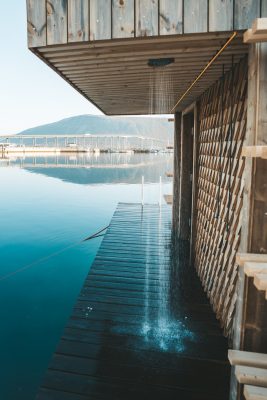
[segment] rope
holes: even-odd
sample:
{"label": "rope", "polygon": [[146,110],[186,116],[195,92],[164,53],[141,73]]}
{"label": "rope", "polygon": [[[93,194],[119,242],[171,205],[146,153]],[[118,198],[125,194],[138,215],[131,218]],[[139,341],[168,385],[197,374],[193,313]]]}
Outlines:
{"label": "rope", "polygon": [[110,225],[109,225],[105,227],[99,231],[92,235],[84,239],[83,242],[86,241],[90,240],[96,237],[98,237],[98,235],[99,235],[104,231],[109,228]]}
{"label": "rope", "polygon": [[235,31],[226,42],[220,49],[212,58],[188,88],[183,94],[174,106],[170,111],[170,113],[173,113],[174,112],[176,108],[180,103],[186,96],[191,90],[195,85],[201,78],[209,68],[216,60],[225,49],[229,46],[233,39],[237,36],[237,32]]}
{"label": "rope", "polygon": [[13,276],[32,268],[32,267],[57,256],[70,249],[75,247],[76,246],[92,239],[104,236],[104,234],[100,234],[104,231],[109,227],[109,225],[92,235],[86,238],[68,246],[49,255],[39,259],[25,266],[7,274],[1,277],[0,278],[0,282],[1,282]]}

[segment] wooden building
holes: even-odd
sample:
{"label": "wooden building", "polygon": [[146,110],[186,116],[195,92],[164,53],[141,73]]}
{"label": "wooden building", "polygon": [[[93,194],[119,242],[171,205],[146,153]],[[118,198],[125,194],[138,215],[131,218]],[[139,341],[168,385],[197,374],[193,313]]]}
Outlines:
{"label": "wooden building", "polygon": [[[30,50],[40,58],[72,86],[107,115],[138,115],[159,112],[163,114],[175,114],[175,134],[173,228],[175,236],[191,242],[191,261],[194,265],[215,312],[231,345],[236,349],[267,352],[266,343],[255,350],[253,343],[263,343],[261,340],[252,341],[253,334],[266,335],[266,322],[262,316],[267,309],[262,297],[257,299],[262,311],[255,321],[250,310],[250,325],[246,319],[248,288],[238,277],[237,252],[267,254],[267,162],[266,157],[267,135],[267,18],[267,0],[57,0],[27,0],[28,22],[28,42]],[[159,108],[150,105],[155,96],[162,96],[163,86],[154,78],[162,65],[164,70],[163,79],[168,82],[167,95],[163,97]],[[236,389],[233,382],[232,399],[236,398]],[[250,339],[246,339],[248,328],[250,332]],[[257,293],[250,297],[256,301]]]}

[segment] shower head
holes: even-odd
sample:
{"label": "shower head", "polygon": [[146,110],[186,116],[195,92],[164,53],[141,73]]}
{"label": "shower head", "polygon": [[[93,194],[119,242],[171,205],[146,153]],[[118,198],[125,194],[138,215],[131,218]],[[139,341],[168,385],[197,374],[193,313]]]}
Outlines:
{"label": "shower head", "polygon": [[148,62],[148,66],[151,67],[156,68],[160,68],[165,67],[175,62],[174,58],[159,58],[157,59],[149,59]]}

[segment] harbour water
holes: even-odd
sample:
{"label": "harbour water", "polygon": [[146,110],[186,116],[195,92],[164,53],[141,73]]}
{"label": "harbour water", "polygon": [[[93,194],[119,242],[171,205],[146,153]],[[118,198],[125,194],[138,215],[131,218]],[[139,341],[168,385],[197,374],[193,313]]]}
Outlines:
{"label": "harbour water", "polygon": [[[4,159],[0,160],[0,182],[1,186],[0,205],[0,247],[1,251],[0,266],[0,352],[1,358],[0,391],[0,399],[11,400],[29,400],[33,399],[78,294],[99,246],[101,238],[94,239],[77,245],[49,259],[45,258],[93,234],[108,225],[118,202],[140,202],[142,175],[145,181],[144,200],[148,203],[159,203],[159,180],[162,175],[162,194],[171,193],[172,183],[164,174],[172,169],[172,154],[101,154],[96,157],[69,155],[61,159],[53,156]],[[44,261],[31,265],[35,261],[40,259]]]}

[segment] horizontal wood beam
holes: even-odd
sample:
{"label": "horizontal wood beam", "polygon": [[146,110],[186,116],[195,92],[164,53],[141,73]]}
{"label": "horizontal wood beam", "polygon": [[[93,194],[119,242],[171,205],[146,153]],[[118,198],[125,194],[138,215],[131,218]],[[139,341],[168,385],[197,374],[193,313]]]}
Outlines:
{"label": "horizontal wood beam", "polygon": [[267,398],[267,388],[257,387],[258,386],[245,385],[244,388],[244,396],[246,400],[266,400]]}
{"label": "horizontal wood beam", "polygon": [[247,146],[243,147],[242,152],[242,156],[244,157],[257,158],[261,158],[266,159],[267,157],[267,146],[263,146],[257,145],[259,146]]}
{"label": "horizontal wood beam", "polygon": [[229,350],[228,353],[228,358],[232,366],[233,365],[248,366],[252,367],[261,368],[266,368],[267,370],[267,354],[252,352],[236,350]]}

